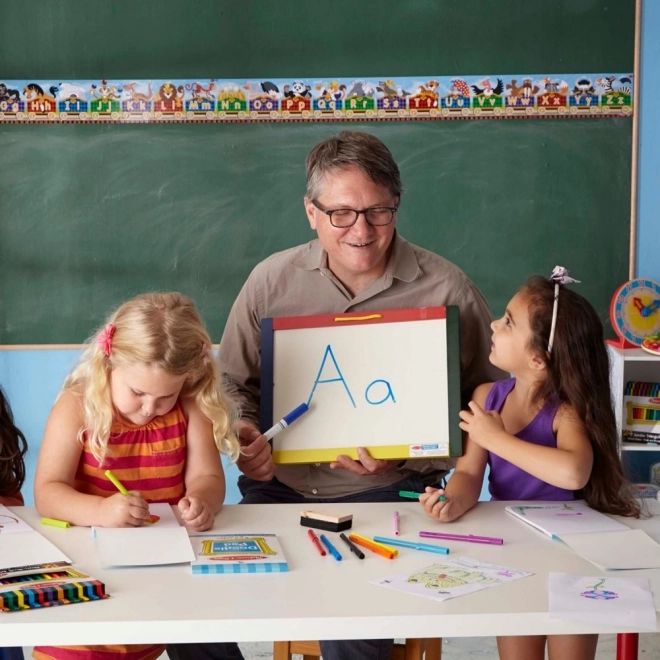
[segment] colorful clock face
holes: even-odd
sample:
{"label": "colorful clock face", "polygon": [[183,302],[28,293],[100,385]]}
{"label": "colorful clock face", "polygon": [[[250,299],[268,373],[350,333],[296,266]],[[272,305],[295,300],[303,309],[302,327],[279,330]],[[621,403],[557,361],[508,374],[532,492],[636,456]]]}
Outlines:
{"label": "colorful clock face", "polygon": [[646,279],[634,279],[625,283],[614,293],[610,307],[610,319],[613,327],[618,336],[639,347],[647,336],[660,333],[660,283]]}

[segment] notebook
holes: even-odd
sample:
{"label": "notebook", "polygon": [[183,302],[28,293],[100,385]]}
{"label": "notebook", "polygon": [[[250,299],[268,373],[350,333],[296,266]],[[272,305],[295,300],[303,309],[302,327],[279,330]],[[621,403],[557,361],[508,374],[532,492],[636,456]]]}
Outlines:
{"label": "notebook", "polygon": [[578,554],[602,569],[609,570],[622,570],[652,568],[660,568],[660,546],[641,529],[632,529],[621,523],[592,509],[583,501],[549,503],[548,502],[530,503],[506,507],[506,511],[546,534],[564,542]]}
{"label": "notebook", "polygon": [[506,511],[550,536],[560,538],[563,534],[576,533],[620,531],[629,530],[627,526],[604,515],[590,508],[584,501],[577,500],[568,502],[548,502],[528,503],[506,507]]}
{"label": "notebook", "polygon": [[196,557],[191,566],[193,574],[250,573],[275,573],[288,571],[288,565],[276,534],[227,534],[205,533],[191,535],[190,538]]}

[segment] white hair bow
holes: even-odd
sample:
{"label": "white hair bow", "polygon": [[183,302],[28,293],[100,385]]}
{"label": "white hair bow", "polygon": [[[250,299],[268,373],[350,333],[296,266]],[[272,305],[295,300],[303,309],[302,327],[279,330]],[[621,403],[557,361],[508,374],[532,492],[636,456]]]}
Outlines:
{"label": "white hair bow", "polygon": [[574,283],[580,283],[580,281],[570,277],[568,269],[562,266],[556,265],[549,279],[555,283],[554,292],[554,298],[551,327],[548,345],[548,353],[551,353],[553,345],[555,332],[558,308],[559,288],[559,284],[564,285]]}

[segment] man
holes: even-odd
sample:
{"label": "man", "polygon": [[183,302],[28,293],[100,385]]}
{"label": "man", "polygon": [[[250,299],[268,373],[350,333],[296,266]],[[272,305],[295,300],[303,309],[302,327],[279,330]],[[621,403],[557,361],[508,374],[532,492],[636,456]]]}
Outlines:
{"label": "man", "polygon": [[[457,304],[460,310],[461,368],[463,397],[466,402],[477,385],[503,377],[489,362],[491,314],[481,293],[460,269],[443,258],[406,242],[396,231],[397,213],[402,193],[399,170],[386,146],[373,134],[346,130],[314,147],[306,160],[307,188],[304,204],[310,226],[317,233],[318,239],[268,257],[253,270],[231,310],[220,346],[220,365],[242,398],[242,418],[238,425],[243,452],[237,464],[242,473],[238,483],[245,503],[287,503],[400,501],[399,490],[423,492],[426,485],[437,485],[454,463],[445,459],[398,461],[376,460],[363,448],[358,448],[359,462],[341,454],[330,464],[298,465],[273,465],[270,445],[258,429],[260,397],[260,336],[261,318],[339,313]],[[386,660],[391,658],[393,640],[320,642],[324,660]],[[242,657],[225,653],[203,657]]]}

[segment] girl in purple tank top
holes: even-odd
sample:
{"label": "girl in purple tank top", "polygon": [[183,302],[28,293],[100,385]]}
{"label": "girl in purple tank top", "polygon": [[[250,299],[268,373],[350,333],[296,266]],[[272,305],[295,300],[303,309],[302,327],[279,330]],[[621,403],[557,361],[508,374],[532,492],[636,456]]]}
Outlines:
{"label": "girl in purple tank top", "polygon": [[[503,317],[490,325],[493,331],[490,362],[513,376],[509,379],[477,386],[468,410],[461,411],[459,427],[466,432],[464,452],[445,490],[427,488],[420,500],[427,514],[439,522],[452,522],[477,504],[486,466],[490,466],[489,489],[493,500],[571,500],[579,497],[599,512],[639,517],[639,506],[628,490],[618,453],[618,440],[609,384],[609,363],[604,341],[602,323],[588,300],[563,285],[573,282],[565,269],[557,267],[549,280],[539,276],[531,278],[510,301]],[[598,635],[499,637],[498,646],[501,660],[543,660],[547,645],[550,660],[569,658],[592,660],[595,656]]]}

